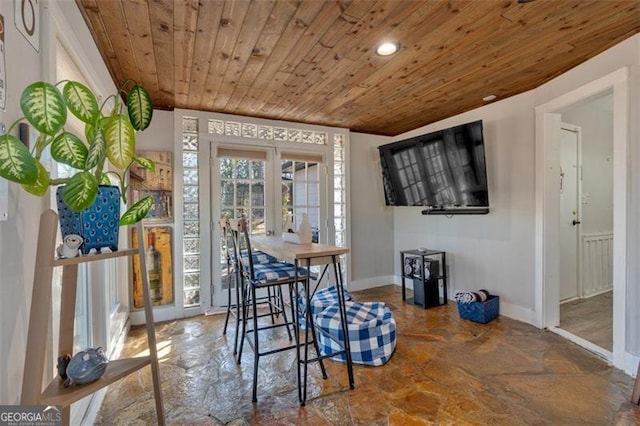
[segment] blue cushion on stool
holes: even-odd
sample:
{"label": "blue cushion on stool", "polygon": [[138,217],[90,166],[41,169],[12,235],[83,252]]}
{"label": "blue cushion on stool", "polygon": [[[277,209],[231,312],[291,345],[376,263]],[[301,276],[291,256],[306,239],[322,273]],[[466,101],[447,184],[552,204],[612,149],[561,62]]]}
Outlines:
{"label": "blue cushion on stool", "polygon": [[[254,264],[266,264],[270,263],[279,262],[278,259],[273,256],[258,250],[252,250],[252,259]],[[244,266],[247,268],[249,267],[249,263],[247,250],[242,250],[241,254]],[[235,255],[232,260],[235,264]]]}
{"label": "blue cushion on stool", "polygon": [[[312,317],[319,313],[329,306],[338,302],[338,294],[335,285],[317,290],[313,295],[311,301],[311,311]],[[300,312],[304,312],[306,300],[305,299],[304,292],[300,292],[298,299],[298,308]],[[299,317],[299,326],[302,330],[306,328],[306,317]],[[352,296],[350,292],[345,289],[343,291],[345,301],[349,301],[352,300]]]}
{"label": "blue cushion on stool", "polygon": [[[352,359],[353,363],[375,366],[379,366],[385,364],[394,352],[396,344],[396,323],[391,312],[384,302],[346,302],[346,311]],[[336,303],[326,308],[314,317],[315,323],[319,331],[318,336],[320,350],[323,355],[329,355],[342,349],[344,342],[344,337],[340,322],[339,308]],[[331,359],[346,361],[345,354],[338,354]]]}
{"label": "blue cushion on stool", "polygon": [[275,262],[276,263],[258,264],[254,264],[254,271],[255,281],[251,283],[257,286],[263,284],[267,284],[286,279],[298,277],[300,279],[304,279],[306,276],[306,269],[299,267],[296,269],[295,265],[287,263]]}

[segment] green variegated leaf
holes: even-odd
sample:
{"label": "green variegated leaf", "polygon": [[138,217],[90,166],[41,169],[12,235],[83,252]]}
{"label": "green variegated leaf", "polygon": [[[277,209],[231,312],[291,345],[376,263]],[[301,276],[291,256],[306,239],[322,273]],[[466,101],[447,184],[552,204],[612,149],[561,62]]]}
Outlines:
{"label": "green variegated leaf", "polygon": [[119,114],[112,117],[107,124],[105,132],[107,148],[107,157],[113,165],[120,169],[124,169],[129,166],[135,153],[135,131],[126,116]]}
{"label": "green variegated leaf", "polygon": [[94,139],[97,129],[94,125],[90,124],[86,124],[85,127],[84,134],[85,132],[85,137],[87,141],[91,141]]}
{"label": "green variegated leaf", "polygon": [[34,195],[39,196],[43,196],[47,191],[49,186],[50,178],[48,171],[44,167],[41,162],[36,160],[37,172],[37,178],[35,182],[31,184],[23,184],[22,186],[24,190]]}
{"label": "green variegated leaf", "polygon": [[98,192],[98,183],[95,177],[89,172],[84,171],[76,174],[67,181],[63,191],[63,200],[68,207],[77,212],[83,211],[94,203]]}
{"label": "green variegated leaf", "polygon": [[23,184],[31,184],[36,181],[38,174],[36,161],[22,142],[15,136],[9,134],[0,135],[0,175],[6,179],[15,182]]}
{"label": "green variegated leaf", "polygon": [[155,163],[154,161],[147,158],[139,157],[134,157],[133,160],[145,169],[150,171],[155,172]]}
{"label": "green variegated leaf", "polygon": [[144,218],[153,207],[154,201],[152,196],[146,196],[137,202],[126,211],[120,219],[120,225],[128,225],[136,223]]}
{"label": "green variegated leaf", "polygon": [[150,97],[147,91],[143,86],[136,84],[131,90],[128,95],[127,100],[128,115],[135,130],[141,131],[147,128],[151,121],[153,113],[153,105]]}
{"label": "green variegated leaf", "polygon": [[67,110],[66,103],[62,95],[56,87],[50,84],[43,82],[36,82],[26,87],[22,93],[20,104],[23,112],[30,124],[40,132],[52,136],[56,134],[63,126],[66,122],[67,116]]}
{"label": "green variegated leaf", "polygon": [[92,169],[98,165],[106,156],[106,141],[102,132],[97,132],[89,149],[86,162],[85,169],[88,170]]}
{"label": "green variegated leaf", "polygon": [[57,161],[68,165],[77,169],[84,169],[87,160],[88,150],[82,141],[74,134],[68,132],[64,132],[57,137],[56,137],[51,146],[51,156]]}
{"label": "green variegated leaf", "polygon": [[113,181],[112,183],[108,175],[104,174],[103,174],[99,183],[99,185],[113,185]]}
{"label": "green variegated leaf", "polygon": [[63,90],[63,95],[69,110],[79,119],[85,123],[92,125],[99,111],[98,104],[94,94],[84,85],[76,81],[68,81]]}

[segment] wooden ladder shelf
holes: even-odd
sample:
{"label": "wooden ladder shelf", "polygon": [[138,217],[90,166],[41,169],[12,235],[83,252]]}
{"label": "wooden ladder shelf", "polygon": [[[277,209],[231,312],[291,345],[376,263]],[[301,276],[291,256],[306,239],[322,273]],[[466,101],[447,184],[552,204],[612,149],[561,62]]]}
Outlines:
{"label": "wooden ladder shelf", "polygon": [[[55,259],[56,237],[58,225],[58,216],[53,210],[48,210],[41,214],[30,314],[22,389],[21,405],[63,405],[63,424],[70,424],[70,405],[100,389],[148,365],[151,369],[158,425],[165,425],[154,324],[143,244],[136,248],[120,250],[109,253],[82,256],[66,259]],[[43,378],[45,367],[52,360],[46,359],[48,330],[51,317],[52,285],[53,267],[62,266],[62,287],[60,304],[59,347],[56,356],[73,353],[73,342],[78,265],[82,263],[133,255],[139,256],[143,293],[149,356],[114,360],[110,361],[103,376],[94,382],[65,388],[61,379],[57,377],[49,382],[43,392]],[[142,236],[142,225],[138,222],[137,229],[138,235]]]}

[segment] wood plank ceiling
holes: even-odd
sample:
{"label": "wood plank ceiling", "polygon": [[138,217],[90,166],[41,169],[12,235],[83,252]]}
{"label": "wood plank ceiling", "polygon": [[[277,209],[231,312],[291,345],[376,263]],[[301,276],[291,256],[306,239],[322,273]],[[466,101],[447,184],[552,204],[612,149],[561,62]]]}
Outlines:
{"label": "wood plank ceiling", "polygon": [[[514,0],[301,0],[76,0],[116,84],[132,78],[147,86],[157,109],[184,108],[348,128],[360,132],[385,135],[395,135],[483,105],[482,98],[493,93],[500,100],[534,88],[640,31],[640,0],[539,0],[521,4]],[[375,46],[386,39],[401,44],[398,54],[383,58],[374,53]]]}

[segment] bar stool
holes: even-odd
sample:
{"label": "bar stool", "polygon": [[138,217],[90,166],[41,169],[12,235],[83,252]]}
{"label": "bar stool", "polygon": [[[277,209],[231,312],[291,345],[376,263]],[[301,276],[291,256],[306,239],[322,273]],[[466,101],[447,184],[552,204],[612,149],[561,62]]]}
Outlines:
{"label": "bar stool", "polygon": [[[291,313],[291,320],[288,319],[285,307],[285,302],[282,297],[282,285],[288,285],[290,300],[294,300],[293,295],[293,285],[299,281],[306,278],[306,269],[298,268],[291,264],[281,262],[264,264],[255,263],[252,256],[246,256],[240,264],[242,271],[242,278],[245,282],[243,294],[242,336],[238,356],[238,363],[241,359],[243,347],[245,338],[254,351],[253,388],[252,401],[257,402],[257,392],[258,366],[260,357],[296,348],[296,343],[282,347],[261,351],[258,333],[263,331],[285,326],[292,341],[290,326],[297,333],[295,325],[296,317],[294,303],[290,303]],[[262,288],[275,288],[275,295],[272,300],[268,300],[275,312],[282,314],[283,322],[267,325],[258,325],[258,318],[262,315],[258,314],[256,292]],[[251,244],[245,219],[230,219],[229,223],[236,236],[236,248],[244,246],[248,252],[251,252]],[[247,329],[248,320],[252,320],[252,329]],[[327,378],[324,366],[321,364],[323,377]],[[315,341],[316,351],[319,357],[319,349]],[[251,309],[251,315],[249,315],[249,305]],[[296,342],[299,340],[296,333]]]}
{"label": "bar stool", "polygon": [[[242,297],[241,296],[241,269],[239,266],[236,251],[234,233],[231,229],[227,218],[221,218],[219,221],[223,242],[222,249],[226,264],[226,271],[229,278],[228,296],[226,316],[222,335],[226,335],[229,319],[232,314],[235,317],[236,323],[233,354],[236,355],[237,353],[241,314],[240,310]],[[268,263],[277,262],[276,258],[260,251],[256,250],[252,252],[253,263]],[[241,257],[246,258],[249,253],[245,250],[241,252]],[[275,320],[275,312],[271,311],[272,319],[273,323]],[[235,302],[232,301],[232,291],[235,291]],[[271,298],[270,290],[267,297]]]}

